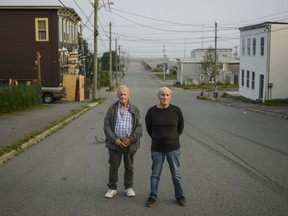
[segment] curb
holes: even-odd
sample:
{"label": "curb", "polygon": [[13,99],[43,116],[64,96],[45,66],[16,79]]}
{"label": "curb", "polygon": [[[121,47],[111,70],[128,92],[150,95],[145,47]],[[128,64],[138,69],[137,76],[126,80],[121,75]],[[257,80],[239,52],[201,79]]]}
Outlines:
{"label": "curb", "polygon": [[25,151],[34,145],[45,139],[47,137],[56,132],[83,114],[92,108],[98,105],[98,102],[94,103],[90,103],[92,104],[87,105],[88,107],[82,110],[76,114],[70,117],[57,125],[54,126],[48,129],[42,133],[33,138],[26,142],[21,145],[17,150],[13,150],[1,156],[0,157],[0,166],[9,160],[10,160],[21,153]]}

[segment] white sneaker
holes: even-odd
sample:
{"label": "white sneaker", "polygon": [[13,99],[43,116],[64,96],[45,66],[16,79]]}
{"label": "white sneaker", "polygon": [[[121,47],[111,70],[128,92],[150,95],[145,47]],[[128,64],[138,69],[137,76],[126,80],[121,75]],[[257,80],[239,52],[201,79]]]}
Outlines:
{"label": "white sneaker", "polygon": [[105,195],[105,198],[113,198],[113,196],[117,194],[117,190],[115,190],[109,189]]}
{"label": "white sneaker", "polygon": [[129,188],[125,190],[126,195],[129,197],[134,197],[136,195],[133,189],[134,188]]}

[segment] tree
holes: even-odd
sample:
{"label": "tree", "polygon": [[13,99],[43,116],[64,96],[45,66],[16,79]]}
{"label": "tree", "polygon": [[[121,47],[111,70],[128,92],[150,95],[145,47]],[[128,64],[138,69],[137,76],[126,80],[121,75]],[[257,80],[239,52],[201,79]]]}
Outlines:
{"label": "tree", "polygon": [[[109,71],[110,57],[110,53],[108,52],[104,52],[100,60],[101,62],[102,69],[105,70]],[[119,64],[119,57],[115,51],[112,51],[112,71],[116,71],[116,58],[117,56],[117,61]]]}
{"label": "tree", "polygon": [[214,81],[216,82],[216,76],[218,75],[221,64],[218,60],[218,55],[216,54],[215,56],[215,49],[214,49],[210,46],[207,50],[204,56],[203,55],[203,60],[201,64],[203,69],[205,69],[208,75],[209,75],[209,71],[208,73],[209,70],[211,74],[211,78],[214,77]]}

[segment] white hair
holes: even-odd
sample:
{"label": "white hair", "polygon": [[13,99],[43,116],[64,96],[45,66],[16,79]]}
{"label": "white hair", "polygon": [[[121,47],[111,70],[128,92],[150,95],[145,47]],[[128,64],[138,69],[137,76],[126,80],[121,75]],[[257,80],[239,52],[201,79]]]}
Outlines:
{"label": "white hair", "polygon": [[168,90],[171,96],[172,94],[171,88],[170,90],[169,88],[165,86],[165,87],[160,88],[158,92],[158,96],[162,94],[161,93],[165,90]]}

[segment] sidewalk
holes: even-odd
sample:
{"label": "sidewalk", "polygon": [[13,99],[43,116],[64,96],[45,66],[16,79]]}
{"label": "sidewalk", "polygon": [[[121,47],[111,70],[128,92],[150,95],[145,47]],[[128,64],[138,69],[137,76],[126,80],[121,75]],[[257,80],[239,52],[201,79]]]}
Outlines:
{"label": "sidewalk", "polygon": [[232,97],[223,98],[221,97],[216,98],[218,99],[213,98],[213,97],[212,93],[208,99],[211,101],[225,105],[234,107],[241,108],[246,110],[264,114],[269,115],[271,115],[279,117],[279,118],[288,119],[288,105],[278,106],[269,106],[258,104],[246,103],[236,99]]}
{"label": "sidewalk", "polygon": [[[26,135],[34,131],[41,130],[51,125],[53,122],[61,120],[66,117],[70,115],[72,111],[79,110],[80,108],[87,107],[95,106],[98,104],[92,103],[90,99],[86,99],[86,100],[78,102],[61,100],[51,104],[43,104],[43,106],[39,108],[32,108],[28,110],[11,113],[0,114],[0,148],[13,143],[22,138]],[[102,88],[101,92],[97,92],[97,97],[108,98],[110,94],[107,92],[107,88]]]}
{"label": "sidewalk", "polygon": [[60,101],[52,104],[46,104],[42,106],[44,107],[38,108],[33,108],[28,110],[16,112],[14,113],[0,114],[0,148],[13,143],[19,139],[32,132],[32,131],[36,131],[44,128],[50,125],[54,122],[62,119],[68,116],[74,110],[80,109],[81,107],[90,105],[89,101],[77,102]]}
{"label": "sidewalk", "polygon": [[[74,102],[62,100],[51,104],[45,104],[41,107],[32,108],[28,110],[11,113],[0,114],[0,148],[10,145],[30,134],[36,131],[45,129],[45,131],[34,138],[21,145],[21,150],[19,151],[24,151],[33,145],[39,142],[58,130],[62,127],[92,108],[99,103],[91,103],[91,99],[87,99],[80,102]],[[0,157],[0,165],[9,160],[19,153],[18,151],[14,150],[10,152],[1,156]],[[100,92],[97,92],[97,98],[108,98],[112,95],[107,91],[107,88],[101,88]],[[55,126],[51,127],[52,123],[56,123]]]}

